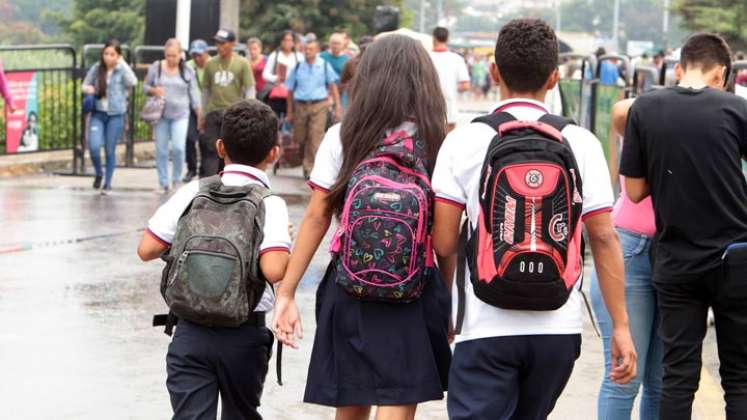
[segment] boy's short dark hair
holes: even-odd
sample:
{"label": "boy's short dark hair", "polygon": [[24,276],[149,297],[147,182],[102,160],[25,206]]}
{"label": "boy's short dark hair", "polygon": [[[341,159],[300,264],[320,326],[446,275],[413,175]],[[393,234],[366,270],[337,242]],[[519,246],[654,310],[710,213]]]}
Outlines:
{"label": "boy's short dark hair", "polygon": [[235,163],[254,166],[262,162],[266,159],[272,148],[278,145],[278,121],[276,115],[269,106],[257,100],[252,99],[240,101],[231,106],[224,112],[221,131],[221,137],[230,160]]}
{"label": "boy's short dark hair", "polygon": [[447,42],[449,37],[449,30],[443,27],[437,27],[433,30],[432,34],[433,36],[436,40],[437,41],[441,43],[445,43]]}
{"label": "boy's short dark hair", "polygon": [[537,19],[515,19],[506,24],[500,31],[495,48],[495,62],[503,80],[507,87],[516,92],[525,93],[538,91],[543,87],[553,71],[557,70],[559,55],[559,44],[553,29],[544,21]]}
{"label": "boy's short dark hair", "polygon": [[721,36],[711,33],[698,33],[689,37],[681,49],[680,64],[684,70],[691,66],[699,67],[704,71],[708,71],[717,66],[726,66],[729,70],[731,67],[731,51],[729,46]]}

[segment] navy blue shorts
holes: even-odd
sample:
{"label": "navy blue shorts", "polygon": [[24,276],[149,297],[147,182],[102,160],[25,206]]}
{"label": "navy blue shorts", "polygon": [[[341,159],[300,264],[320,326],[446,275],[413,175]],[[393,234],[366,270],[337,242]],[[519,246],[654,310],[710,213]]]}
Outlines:
{"label": "navy blue shorts", "polygon": [[420,298],[412,303],[383,303],[362,301],[350,295],[337,285],[332,277],[333,271],[329,268],[317,291],[317,325],[304,398],[305,402],[331,406],[408,405],[426,401],[442,399],[446,389],[451,352],[447,338],[450,309],[450,296],[439,272],[435,269]]}
{"label": "navy blue shorts", "polygon": [[465,341],[456,345],[449,377],[448,412],[450,420],[545,420],[552,411],[571,374],[576,360],[580,354],[581,336],[577,335],[544,335],[495,337]]}
{"label": "navy blue shorts", "polygon": [[220,391],[222,419],[262,419],[257,411],[267,373],[273,341],[273,336],[267,328],[246,325],[235,328],[211,328],[180,320],[177,326],[167,354],[167,384],[175,419],[216,419],[218,395]]}

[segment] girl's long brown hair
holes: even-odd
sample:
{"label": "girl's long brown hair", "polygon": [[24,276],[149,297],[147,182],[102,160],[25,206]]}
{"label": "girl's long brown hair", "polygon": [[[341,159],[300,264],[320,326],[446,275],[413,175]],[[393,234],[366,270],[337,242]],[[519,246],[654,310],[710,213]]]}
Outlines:
{"label": "girl's long brown hair", "polygon": [[428,170],[432,171],[438,152],[445,136],[446,106],[434,65],[424,47],[414,39],[399,35],[391,35],[376,41],[367,47],[358,65],[350,90],[351,104],[342,123],[341,136],[343,162],[336,182],[332,187],[327,199],[333,213],[339,215],[343,206],[348,182],[357,165],[371,153],[383,139],[386,130],[395,128],[407,120],[413,120],[417,126],[417,136],[426,143]]}
{"label": "girl's long brown hair", "polygon": [[104,53],[107,48],[111,47],[115,50],[117,54],[121,56],[122,52],[121,45],[119,41],[115,39],[111,39],[105,43],[104,47],[101,51],[101,53],[97,76],[96,96],[99,98],[107,97],[107,74],[108,70],[105,63],[104,58]]}

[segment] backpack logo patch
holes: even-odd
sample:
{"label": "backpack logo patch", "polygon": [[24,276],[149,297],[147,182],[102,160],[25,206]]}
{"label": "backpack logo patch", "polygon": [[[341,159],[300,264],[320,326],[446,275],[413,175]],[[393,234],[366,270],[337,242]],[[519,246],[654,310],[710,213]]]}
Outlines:
{"label": "backpack logo patch", "polygon": [[506,194],[506,200],[504,214],[505,219],[500,228],[501,236],[501,240],[509,245],[513,245],[515,241],[515,226],[516,210],[517,200]]}
{"label": "backpack logo patch", "polygon": [[532,189],[536,189],[543,185],[544,178],[542,172],[536,169],[532,169],[526,172],[525,181],[526,185]]}
{"label": "backpack logo patch", "polygon": [[568,228],[567,223],[563,221],[563,214],[555,214],[551,219],[549,225],[549,232],[550,236],[554,241],[559,243],[564,241],[567,237],[568,232]]}

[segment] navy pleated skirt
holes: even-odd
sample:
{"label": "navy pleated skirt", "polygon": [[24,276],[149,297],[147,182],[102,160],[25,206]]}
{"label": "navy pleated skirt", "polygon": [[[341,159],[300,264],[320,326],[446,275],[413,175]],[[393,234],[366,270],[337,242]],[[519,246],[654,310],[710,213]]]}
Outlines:
{"label": "navy pleated skirt", "polygon": [[317,326],[304,398],[304,402],[336,407],[355,405],[408,405],[442,398],[446,390],[451,354],[447,336],[451,302],[450,296],[438,270],[434,269],[420,299],[411,303],[402,304],[359,301],[336,285],[331,264],[318,288],[316,310]]}

